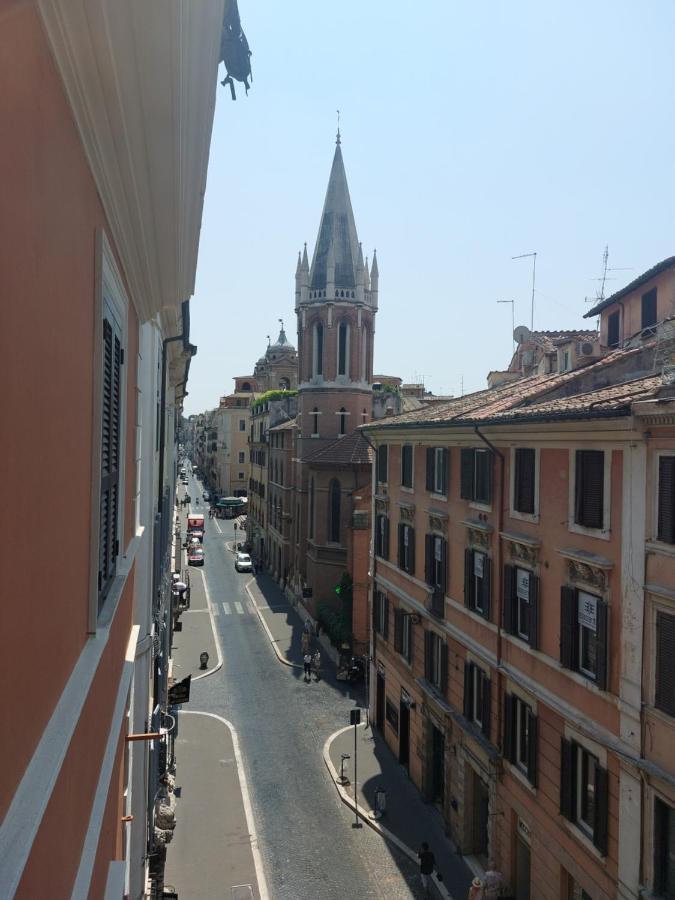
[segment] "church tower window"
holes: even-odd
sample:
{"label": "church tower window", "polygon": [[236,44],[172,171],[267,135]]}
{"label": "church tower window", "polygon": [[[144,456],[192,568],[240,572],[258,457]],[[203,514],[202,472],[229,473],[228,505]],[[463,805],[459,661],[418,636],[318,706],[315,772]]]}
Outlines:
{"label": "church tower window", "polygon": [[340,435],[346,434],[346,425],[347,413],[345,407],[341,407],[339,415],[340,417]]}
{"label": "church tower window", "polygon": [[319,435],[319,412],[318,407],[315,406],[312,412],[312,435]]}
{"label": "church tower window", "polygon": [[323,330],[323,326],[320,322],[315,325],[314,340],[314,375],[323,375],[323,339],[324,335]]}
{"label": "church tower window", "polygon": [[344,375],[348,374],[347,370],[348,348],[348,339],[349,331],[347,323],[342,322],[339,326],[338,333],[338,375]]}
{"label": "church tower window", "polygon": [[328,541],[336,543],[340,543],[340,483],[336,478],[330,481],[329,494],[329,530]]}

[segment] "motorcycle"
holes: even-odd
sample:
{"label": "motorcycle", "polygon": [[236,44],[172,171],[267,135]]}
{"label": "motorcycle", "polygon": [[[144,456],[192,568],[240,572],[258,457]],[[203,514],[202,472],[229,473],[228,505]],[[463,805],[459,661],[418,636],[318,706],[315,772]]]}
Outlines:
{"label": "motorcycle", "polygon": [[365,662],[359,657],[353,656],[348,660],[343,660],[337,672],[337,680],[342,681],[346,681],[352,684],[361,683],[365,678]]}

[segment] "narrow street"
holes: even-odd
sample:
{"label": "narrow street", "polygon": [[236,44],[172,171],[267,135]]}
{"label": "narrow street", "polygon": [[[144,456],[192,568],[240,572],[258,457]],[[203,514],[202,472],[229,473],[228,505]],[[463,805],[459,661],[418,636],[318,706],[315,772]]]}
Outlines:
{"label": "narrow street", "polygon": [[[349,708],[363,705],[363,695],[328,678],[306,684],[300,670],[279,664],[245,588],[252,575],[236,573],[231,545],[234,538],[233,521],[207,519],[203,575],[223,657],[223,666],[211,675],[193,683],[189,710],[213,713],[229,721],[237,732],[270,899],[279,900],[346,900],[362,898],[397,900],[420,896],[416,866],[367,827],[352,829],[353,815],[340,801],[322,759],[323,744],[332,733],[349,723]],[[206,897],[195,884],[181,884],[178,876],[172,876],[181,897]],[[209,510],[193,477],[188,488],[196,512]],[[216,833],[205,835],[213,854],[221,853],[224,836]],[[177,746],[177,786],[181,781],[180,741]],[[180,873],[180,860],[172,858],[169,847],[171,871]],[[193,582],[203,577],[198,569],[191,569]],[[229,896],[229,887],[223,884],[223,896]],[[182,828],[179,807],[177,828]]]}

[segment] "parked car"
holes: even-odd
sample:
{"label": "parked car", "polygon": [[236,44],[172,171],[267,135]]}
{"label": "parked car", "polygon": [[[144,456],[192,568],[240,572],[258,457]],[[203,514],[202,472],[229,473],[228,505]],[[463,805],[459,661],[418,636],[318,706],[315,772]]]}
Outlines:
{"label": "parked car", "polygon": [[188,549],[188,565],[204,565],[204,549],[200,546],[190,546]]}
{"label": "parked car", "polygon": [[235,561],[235,569],[239,572],[252,572],[253,568],[252,561],[250,555],[242,552],[238,552]]}

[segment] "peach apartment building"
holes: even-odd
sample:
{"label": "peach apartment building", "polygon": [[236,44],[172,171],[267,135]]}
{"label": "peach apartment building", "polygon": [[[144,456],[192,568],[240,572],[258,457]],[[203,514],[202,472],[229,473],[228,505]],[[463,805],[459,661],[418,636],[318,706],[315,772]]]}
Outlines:
{"label": "peach apartment building", "polygon": [[675,704],[672,658],[675,647],[675,389],[665,361],[672,354],[655,321],[607,348],[607,318],[619,307],[628,322],[655,282],[650,271],[600,311],[602,356],[567,372],[536,374],[478,393],[368,425],[365,430],[378,452],[373,474],[372,657],[374,722],[424,795],[438,806],[459,849],[479,872],[493,859],[516,897],[567,900],[672,896],[675,886],[671,859],[675,833],[675,769],[666,747],[673,747]]}

